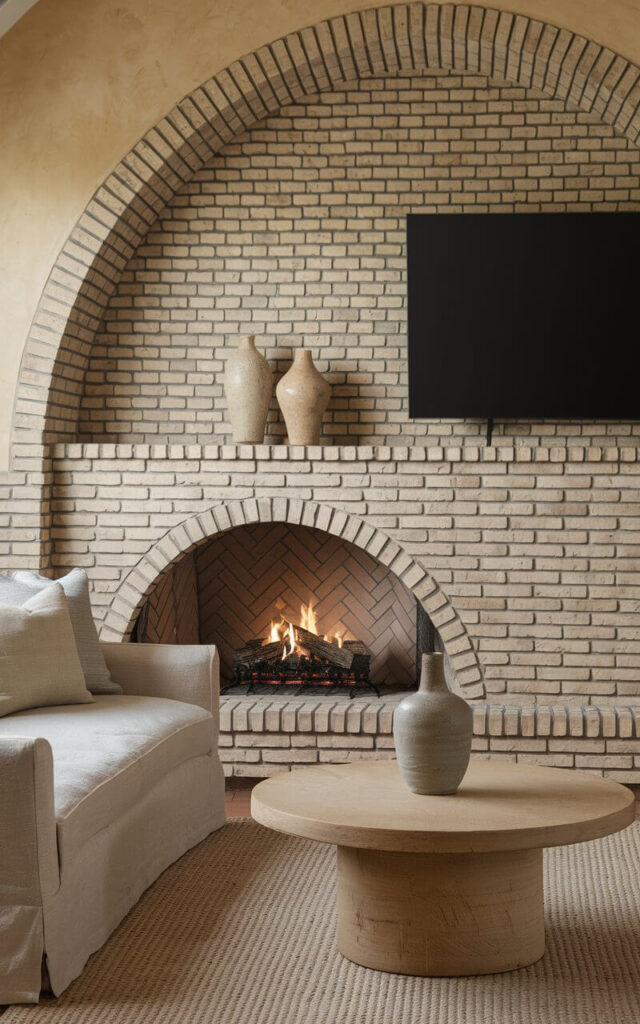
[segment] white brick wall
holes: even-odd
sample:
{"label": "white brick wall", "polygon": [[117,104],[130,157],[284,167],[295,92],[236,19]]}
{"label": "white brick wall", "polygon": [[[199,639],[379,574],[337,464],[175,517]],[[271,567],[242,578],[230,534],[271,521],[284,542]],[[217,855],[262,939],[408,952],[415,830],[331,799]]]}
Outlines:
{"label": "white brick wall", "polygon": [[[83,440],[209,442],[229,439],[221,376],[227,354],[239,334],[253,332],[279,376],[289,365],[293,349],[304,342],[334,387],[323,434],[332,443],[403,444],[418,439],[434,444],[477,439],[485,425],[477,422],[410,422],[407,413],[405,219],[408,212],[640,209],[640,153],[595,114],[584,113],[535,91],[474,76],[431,71],[421,76],[370,79],[287,106],[232,142],[177,193],[129,264],[108,307],[105,329],[93,346],[85,380],[80,429]],[[523,423],[498,426],[496,443],[510,444],[513,436],[587,444],[592,437],[639,438],[639,425]],[[266,439],[282,441],[285,429],[273,398]]]}

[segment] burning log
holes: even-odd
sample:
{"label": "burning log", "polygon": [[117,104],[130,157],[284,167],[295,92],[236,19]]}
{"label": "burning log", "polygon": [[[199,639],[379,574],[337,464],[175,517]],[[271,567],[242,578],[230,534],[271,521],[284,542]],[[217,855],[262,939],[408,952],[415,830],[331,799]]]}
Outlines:
{"label": "burning log", "polygon": [[345,646],[341,648],[336,644],[326,641],[321,637],[299,626],[295,628],[297,642],[314,657],[325,660],[344,669],[351,669],[355,654]]}
{"label": "burning log", "polygon": [[357,655],[368,655],[367,649],[361,641],[357,640],[343,640],[343,647],[351,651]]}
{"label": "burning log", "polygon": [[268,639],[254,638],[246,641],[242,648],[235,652],[233,660],[234,679],[236,683],[267,683],[271,685],[289,684],[301,687],[308,685],[332,686],[345,685],[351,688],[358,684],[369,681],[370,656],[364,644],[356,640],[339,641],[335,638],[334,642],[318,634],[317,620],[311,605],[301,607],[301,625],[295,625],[283,616],[278,623],[271,622]]}
{"label": "burning log", "polygon": [[360,640],[344,640],[344,647],[354,654],[353,661],[351,667],[352,671],[356,677],[369,679],[370,655],[365,645]]}
{"label": "burning log", "polygon": [[274,662],[280,660],[283,654],[283,645],[282,641],[271,642],[263,644],[261,640],[257,641],[251,640],[235,652],[233,660],[233,664],[234,670],[236,666],[248,668],[261,661]]}

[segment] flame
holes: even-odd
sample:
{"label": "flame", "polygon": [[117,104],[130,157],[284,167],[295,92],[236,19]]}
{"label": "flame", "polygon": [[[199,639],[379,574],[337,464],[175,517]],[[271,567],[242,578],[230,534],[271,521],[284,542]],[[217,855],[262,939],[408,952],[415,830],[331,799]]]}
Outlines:
{"label": "flame", "polygon": [[[289,656],[293,654],[296,650],[296,633],[292,623],[289,622],[283,637],[285,641],[283,651],[282,660],[284,661]],[[289,650],[287,650],[287,645],[289,645]]]}
{"label": "flame", "polygon": [[[268,641],[277,643],[282,642],[283,646],[282,661],[294,653],[300,653],[301,649],[294,624],[283,617],[278,622],[271,620],[268,633]],[[301,604],[299,627],[315,635],[319,635],[317,616],[311,601],[308,605]],[[339,648],[343,648],[343,637],[337,633],[333,635],[325,634],[323,638],[326,642],[336,644]],[[304,652],[304,643],[302,648]]]}
{"label": "flame", "polygon": [[343,639],[341,635],[337,634],[333,635],[325,634],[323,638],[326,642],[332,643],[338,646],[338,648],[343,648]]}
{"label": "flame", "polygon": [[318,636],[317,618],[313,607],[312,602],[307,606],[303,604],[300,609],[300,627]]}

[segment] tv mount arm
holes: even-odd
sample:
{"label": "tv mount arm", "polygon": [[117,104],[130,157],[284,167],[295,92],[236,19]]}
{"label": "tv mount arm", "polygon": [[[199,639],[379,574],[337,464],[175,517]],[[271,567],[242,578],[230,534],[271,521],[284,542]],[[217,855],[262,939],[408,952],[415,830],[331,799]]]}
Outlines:
{"label": "tv mount arm", "polygon": [[494,417],[489,417],[487,421],[487,425],[486,442],[487,446],[492,446],[492,436],[494,424]]}

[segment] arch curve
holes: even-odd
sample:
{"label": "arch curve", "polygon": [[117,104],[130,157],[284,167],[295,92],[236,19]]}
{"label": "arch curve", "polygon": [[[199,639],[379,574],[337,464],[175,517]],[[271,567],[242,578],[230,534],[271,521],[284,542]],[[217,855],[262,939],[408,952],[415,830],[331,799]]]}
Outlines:
{"label": "arch curve", "polygon": [[467,631],[448,598],[423,566],[386,533],[367,524],[364,519],[331,506],[310,501],[284,498],[250,498],[218,504],[185,520],[162,537],[126,576],[113,597],[101,629],[101,640],[124,641],[129,637],[139,611],[160,577],[183,557],[213,537],[241,526],[255,523],[282,522],[319,529],[351,543],[365,551],[392,571],[422,604],[439,632],[461,692],[469,698],[482,699],[486,695],[479,663]]}
{"label": "arch curve", "polygon": [[56,259],[37,308],[24,349],[18,381],[12,429],[12,453],[19,456],[22,446],[74,440],[85,371],[93,341],[123,269],[166,204],[188,180],[232,139],[284,105],[352,82],[387,73],[419,73],[429,68],[482,74],[536,89],[598,115],[636,146],[640,135],[640,69],[610,49],[571,32],[528,17],[474,5],[414,2],[388,5],[337,17],[294,32],[241,58],[186,96],[132,148],[95,193]]}

